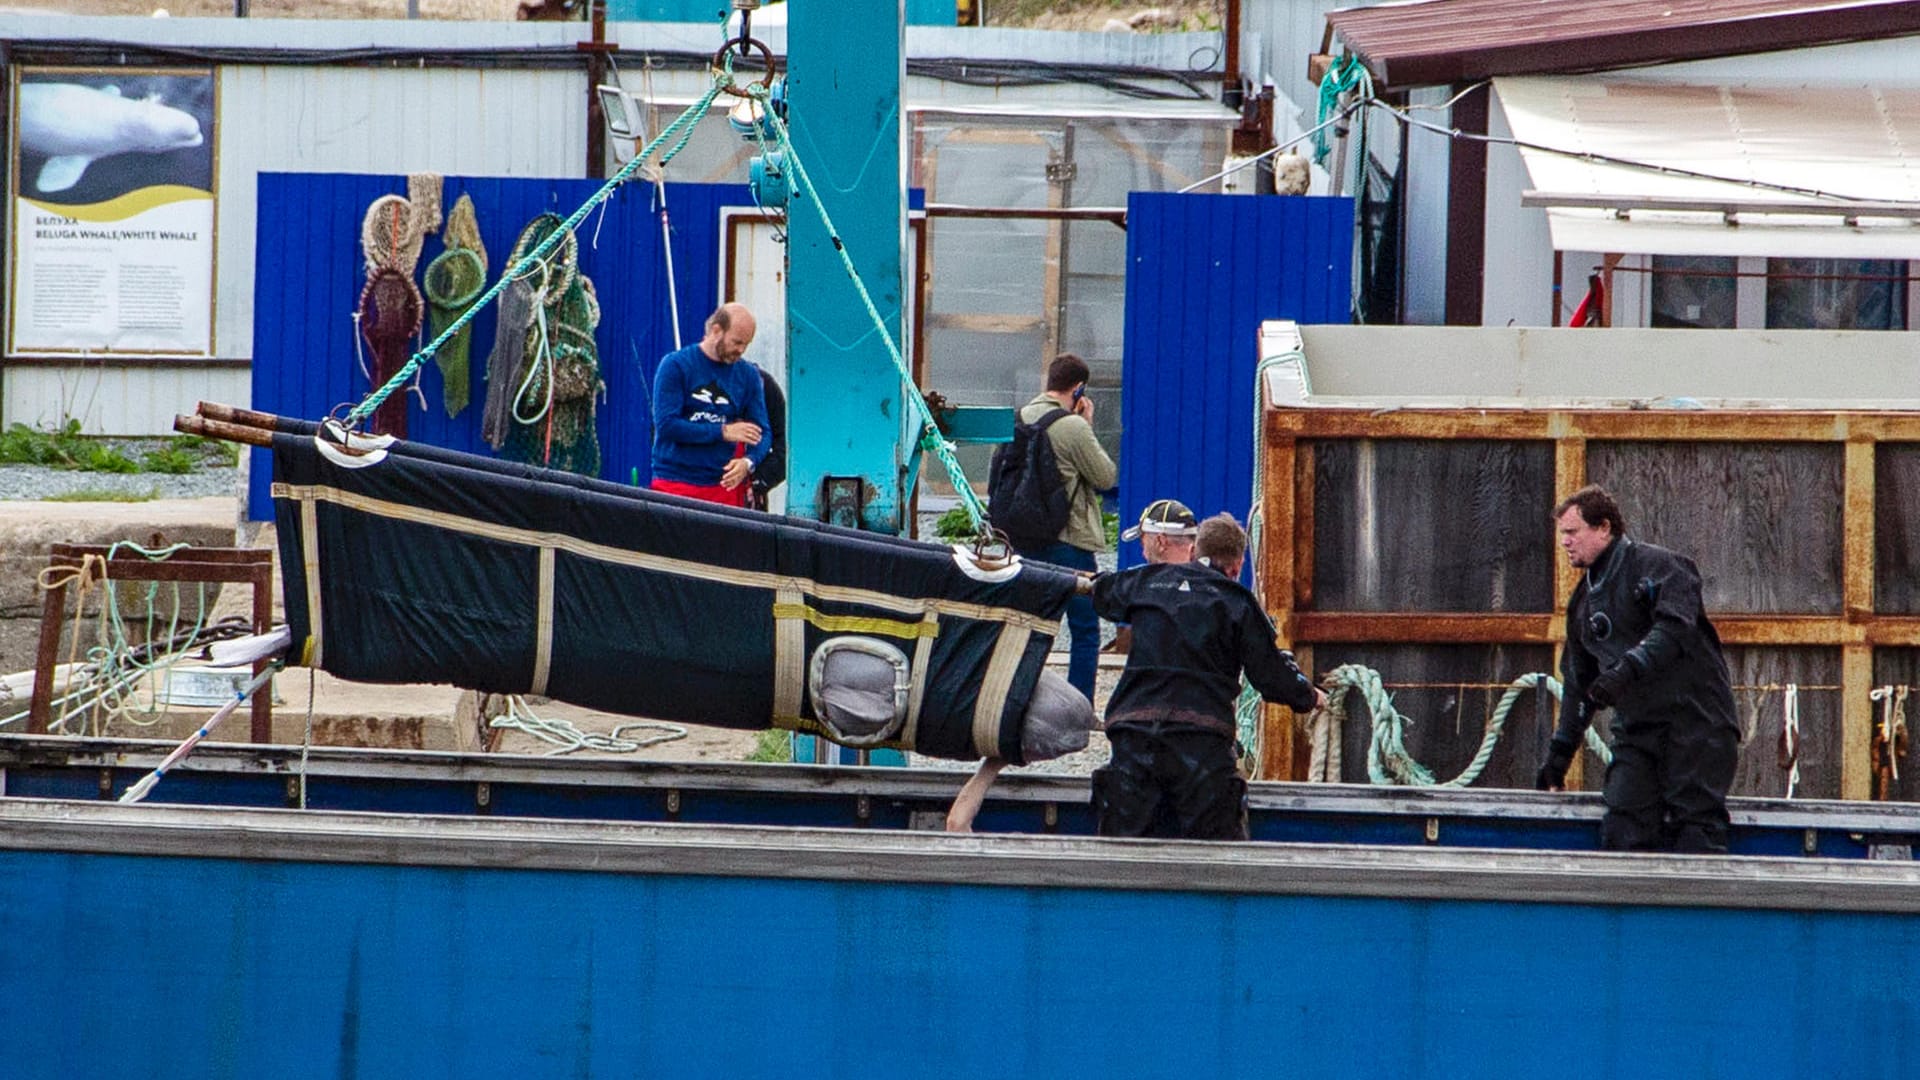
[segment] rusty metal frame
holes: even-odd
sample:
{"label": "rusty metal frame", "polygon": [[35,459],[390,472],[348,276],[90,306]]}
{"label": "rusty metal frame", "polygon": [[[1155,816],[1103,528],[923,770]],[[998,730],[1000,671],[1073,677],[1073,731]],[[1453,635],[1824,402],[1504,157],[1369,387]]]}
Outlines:
{"label": "rusty metal frame", "polygon": [[[272,551],[263,549],[188,547],[163,560],[152,560],[137,552],[114,553],[109,546],[54,544],[51,548],[48,567],[84,570],[91,558],[104,561],[106,579],[118,581],[250,584],[254,633],[270,632],[272,613]],[[65,612],[68,583],[62,582],[46,588],[34,669],[35,677],[27,728],[29,734],[45,734],[51,721],[53,681]],[[259,692],[251,699],[251,742],[271,743],[271,693]],[[263,658],[252,666],[256,675],[266,670],[271,661]]]}
{"label": "rusty metal frame", "polygon": [[[1836,442],[1844,446],[1843,611],[1833,615],[1715,615],[1722,640],[1739,645],[1838,647],[1842,657],[1841,796],[1848,799],[1868,799],[1871,790],[1872,658],[1875,647],[1920,647],[1920,616],[1878,614],[1874,609],[1875,463],[1879,443],[1920,443],[1920,413],[1887,411],[1785,410],[1407,409],[1313,407],[1267,409],[1261,428],[1269,474],[1262,479],[1266,543],[1262,554],[1260,590],[1285,646],[1291,647],[1309,671],[1314,643],[1545,644],[1553,646],[1556,668],[1565,634],[1562,613],[1390,613],[1328,612],[1313,610],[1313,440],[1376,439],[1485,439],[1552,442],[1555,491],[1565,493],[1585,484],[1588,441],[1765,442]],[[1305,775],[1295,716],[1284,707],[1270,706],[1265,712],[1260,777],[1294,780]],[[1576,583],[1573,569],[1555,558],[1553,596],[1565,597]]]}

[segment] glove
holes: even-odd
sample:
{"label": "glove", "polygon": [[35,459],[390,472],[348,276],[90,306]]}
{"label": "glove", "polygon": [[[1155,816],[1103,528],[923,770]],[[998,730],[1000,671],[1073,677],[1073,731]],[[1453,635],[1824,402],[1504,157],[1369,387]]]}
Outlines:
{"label": "glove", "polygon": [[1598,676],[1586,690],[1586,696],[1596,707],[1609,708],[1614,706],[1631,678],[1632,672],[1622,663],[1617,663]]}
{"label": "glove", "polygon": [[1564,740],[1557,735],[1551,740],[1548,757],[1536,774],[1536,789],[1543,791],[1551,790],[1563,787],[1566,774],[1573,758],[1576,747],[1573,742]]}

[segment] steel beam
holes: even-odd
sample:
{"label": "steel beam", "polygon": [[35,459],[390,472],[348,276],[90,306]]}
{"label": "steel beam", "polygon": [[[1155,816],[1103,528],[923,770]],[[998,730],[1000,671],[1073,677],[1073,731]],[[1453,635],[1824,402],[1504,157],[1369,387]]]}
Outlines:
{"label": "steel beam", "polygon": [[907,212],[900,93],[905,72],[903,0],[842,0],[802,6],[788,26],[787,86],[793,145],[839,235],[830,230],[811,200],[796,189],[789,206],[787,303],[790,427],[789,515],[893,533],[904,531],[909,448],[920,432],[905,410],[902,382],[881,334],[847,274],[840,255],[843,244],[889,335],[903,351]]}

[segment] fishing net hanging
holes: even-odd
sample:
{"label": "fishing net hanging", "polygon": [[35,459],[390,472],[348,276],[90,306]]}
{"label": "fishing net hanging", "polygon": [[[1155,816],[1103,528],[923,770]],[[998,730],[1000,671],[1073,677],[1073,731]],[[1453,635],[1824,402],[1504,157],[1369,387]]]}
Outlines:
{"label": "fishing net hanging", "polygon": [[503,449],[510,433],[514,392],[521,382],[536,305],[533,291],[525,280],[514,280],[498,295],[495,338],[486,373],[488,387],[482,410],[481,436],[496,452]]}
{"label": "fishing net hanging", "polygon": [[[371,271],[360,297],[357,314],[359,329],[373,358],[371,373],[373,384],[381,385],[398,373],[409,359],[411,341],[420,331],[424,306],[420,295],[409,275],[393,267],[381,267]],[[395,393],[386,399],[372,415],[370,431],[407,438],[406,393]]]}
{"label": "fishing net hanging", "polygon": [[[489,362],[489,386],[482,436],[511,459],[590,476],[598,476],[602,459],[596,429],[596,401],[602,390],[594,333],[600,312],[589,281],[578,271],[578,239],[568,232],[509,288],[503,299],[494,353]],[[522,230],[507,261],[516,266],[564,222],[557,214],[540,214]]]}
{"label": "fishing net hanging", "polygon": [[[437,340],[440,334],[470,308],[486,286],[488,265],[485,247],[480,237],[473,201],[469,195],[462,194],[448,215],[442,238],[445,250],[428,264],[424,277],[424,292],[429,305],[429,336]],[[470,403],[470,352],[472,329],[471,322],[442,344],[434,358],[442,379],[444,407],[449,418],[457,416]]]}
{"label": "fishing net hanging", "polygon": [[413,210],[415,221],[415,230],[422,238],[440,228],[442,224],[442,199],[443,177],[432,173],[410,174],[407,179],[407,198]]}
{"label": "fishing net hanging", "polygon": [[461,247],[476,251],[484,264],[487,259],[486,249],[479,232],[474,204],[470,195],[462,194],[447,217],[446,226],[442,235],[443,243],[448,247]]}
{"label": "fishing net hanging", "polygon": [[375,199],[369,206],[364,216],[361,231],[361,245],[367,271],[369,275],[382,268],[395,268],[410,278],[417,265],[424,236],[420,229],[413,204],[401,195],[386,195]]}

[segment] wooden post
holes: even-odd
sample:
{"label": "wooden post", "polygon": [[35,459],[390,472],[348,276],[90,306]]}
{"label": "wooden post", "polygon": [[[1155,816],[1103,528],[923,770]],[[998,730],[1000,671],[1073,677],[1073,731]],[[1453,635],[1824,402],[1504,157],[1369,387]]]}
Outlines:
{"label": "wooden post", "polygon": [[[261,551],[268,561],[252,564],[252,616],[254,634],[270,633],[272,626],[272,571],[271,552]],[[271,704],[273,689],[270,681],[256,691],[250,702],[250,740],[256,744],[266,744],[272,741],[271,725],[272,721]],[[266,670],[273,661],[267,657],[255,662],[253,672],[258,675]]]}
{"label": "wooden post", "polygon": [[[263,549],[187,548],[164,560],[150,560],[136,551],[115,555],[109,546],[53,544],[48,567],[84,572],[92,559],[104,579],[126,582],[216,583],[251,585],[253,589],[252,608],[254,631],[265,634],[271,627],[272,553]],[[52,691],[67,588],[64,582],[46,590],[35,667],[35,685],[29,713],[27,733],[45,734],[52,720]],[[252,738],[257,742],[271,741],[271,689],[263,687],[252,699]],[[254,674],[266,670],[267,660],[255,663]]]}
{"label": "wooden post", "polygon": [[[1263,502],[1263,543],[1261,573],[1265,603],[1277,629],[1281,648],[1292,643],[1298,533],[1295,502],[1297,460],[1295,439],[1271,435],[1271,426],[1264,424],[1259,436],[1267,440],[1264,474],[1260,478]],[[1293,711],[1281,706],[1269,705],[1262,709],[1262,735],[1258,779],[1293,780],[1295,721]]]}
{"label": "wooden post", "polygon": [[[1555,441],[1555,503],[1587,484],[1586,465],[1586,439],[1564,435]],[[1564,602],[1579,581],[1580,571],[1573,568],[1558,547],[1557,532],[1552,532],[1554,546],[1550,561],[1553,568],[1553,598],[1556,605]],[[1556,677],[1560,670],[1565,644],[1565,618],[1553,618],[1549,627],[1549,635],[1554,644],[1552,652],[1552,671]],[[1584,783],[1584,754],[1576,752],[1567,772],[1566,788],[1577,791]]]}
{"label": "wooden post", "polygon": [[[1871,619],[1874,611],[1875,545],[1875,442],[1865,438],[1845,443],[1843,537],[1843,614],[1848,621]],[[1873,708],[1871,698],[1873,674],[1873,648],[1870,643],[1850,643],[1842,647],[1841,773],[1840,794],[1843,799],[1867,799],[1871,797]]]}
{"label": "wooden post", "polygon": [[45,734],[51,722],[54,674],[57,663],[67,586],[63,581],[45,590],[42,615],[34,669],[35,676],[26,731],[30,734]]}
{"label": "wooden post", "polygon": [[1296,610],[1312,609],[1315,566],[1315,451],[1313,443],[1295,443],[1293,487],[1294,493],[1293,504],[1294,526],[1292,531],[1293,597],[1292,607]]}

